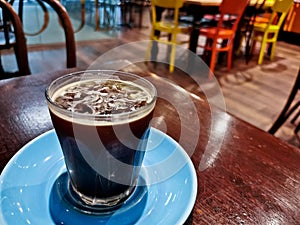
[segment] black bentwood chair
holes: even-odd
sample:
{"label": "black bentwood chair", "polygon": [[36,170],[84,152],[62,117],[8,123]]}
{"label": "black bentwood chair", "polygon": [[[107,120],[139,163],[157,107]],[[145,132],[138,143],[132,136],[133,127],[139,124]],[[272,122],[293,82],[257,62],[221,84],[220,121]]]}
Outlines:
{"label": "black bentwood chair", "polygon": [[76,67],[77,64],[76,59],[76,48],[74,32],[70,17],[64,6],[59,2],[61,1],[53,0],[40,0],[43,2],[47,3],[56,13],[59,19],[60,24],[64,32],[65,38],[66,58],[66,66],[67,68],[71,68]]}
{"label": "black bentwood chair", "polygon": [[[0,19],[0,25],[2,21],[6,21],[3,27],[0,26],[0,41],[3,35],[4,41],[0,42],[0,49],[7,49],[7,47],[14,47],[15,53],[19,68],[19,73],[10,74],[10,77],[20,75],[26,75],[30,74],[30,68],[29,70],[27,51],[26,40],[24,36],[24,32],[22,28],[23,4],[19,4],[19,16],[15,12],[7,14],[3,13],[3,20]],[[56,13],[59,20],[59,24],[62,28],[64,32],[65,38],[66,60],[66,68],[73,68],[77,66],[76,57],[76,47],[73,27],[71,21],[70,17],[65,8],[59,1],[55,0],[37,0],[38,3],[42,8],[45,14],[49,13],[44,3],[48,4]],[[0,60],[0,74],[7,75],[4,77],[0,77],[0,79],[9,77],[8,73],[4,73],[4,71]],[[13,9],[10,4],[2,0],[0,4],[5,5],[6,10],[8,8]],[[46,20],[42,30],[39,33],[48,25],[48,15],[45,15],[47,19]],[[19,3],[23,3],[24,0],[20,0]],[[13,26],[9,27],[10,23],[10,20]],[[4,33],[2,35],[1,33],[3,29]],[[1,45],[3,43],[6,45]]]}
{"label": "black bentwood chair", "polygon": [[[28,58],[26,41],[24,32],[22,26],[22,24],[19,17],[13,8],[9,3],[4,0],[0,0],[0,9],[1,7],[0,16],[0,75],[0,79],[8,78],[8,77],[20,75],[26,75],[30,74],[30,70],[28,62]],[[14,50],[18,68],[18,71],[13,73],[7,73],[5,72],[1,62],[1,51],[13,48]]]}
{"label": "black bentwood chair", "polygon": [[[294,85],[290,93],[285,105],[282,110],[278,117],[271,127],[268,132],[274,135],[277,131],[291,116],[294,112],[294,115],[290,122],[294,125],[296,121],[300,114],[300,110],[299,108],[300,104],[300,100],[296,101],[295,100],[297,94],[300,89],[300,68],[299,68],[297,77],[295,81]],[[297,134],[297,133],[300,129],[300,123],[298,123],[295,128],[294,133]],[[296,112],[297,108],[299,110]]]}

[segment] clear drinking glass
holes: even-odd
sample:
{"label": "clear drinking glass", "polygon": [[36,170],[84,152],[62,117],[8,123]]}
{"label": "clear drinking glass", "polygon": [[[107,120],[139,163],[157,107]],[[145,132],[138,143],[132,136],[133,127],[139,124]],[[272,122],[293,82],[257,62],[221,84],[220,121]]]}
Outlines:
{"label": "clear drinking glass", "polygon": [[71,73],[54,80],[46,90],[46,97],[53,125],[57,134],[63,153],[68,175],[68,190],[71,199],[84,211],[115,206],[127,199],[133,191],[136,185],[143,159],[149,131],[149,126],[155,106],[157,94],[155,87],[147,80],[136,75],[118,71],[101,71],[94,70]]}

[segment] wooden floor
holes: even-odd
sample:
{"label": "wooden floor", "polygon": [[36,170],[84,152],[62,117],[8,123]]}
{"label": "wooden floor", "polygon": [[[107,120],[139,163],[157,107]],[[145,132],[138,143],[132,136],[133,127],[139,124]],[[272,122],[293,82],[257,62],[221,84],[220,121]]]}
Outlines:
{"label": "wooden floor", "polygon": [[[233,69],[228,73],[225,67],[221,65],[217,66],[215,73],[222,90],[226,105],[226,109],[229,113],[254,125],[264,130],[268,130],[283,106],[292,86],[298,71],[300,63],[300,47],[288,44],[283,42],[279,42],[276,51],[275,58],[272,62],[265,58],[263,64],[259,66],[256,63],[257,59],[255,55],[247,66],[242,56],[234,61]],[[77,59],[78,67],[82,68],[86,68],[100,56],[106,52],[114,48],[123,44],[141,40],[147,40],[149,36],[149,28],[134,28],[132,29],[119,29],[113,32],[112,38],[93,41],[85,41],[77,43]],[[64,68],[65,62],[65,54],[62,44],[47,46],[37,46],[29,47],[29,60],[32,73],[37,73],[43,71],[55,70]],[[296,146],[300,146],[298,137],[294,135],[293,130],[294,126],[287,122],[275,135],[283,139]],[[168,67],[155,71],[159,74],[168,74]],[[184,81],[179,84],[184,86]]]}

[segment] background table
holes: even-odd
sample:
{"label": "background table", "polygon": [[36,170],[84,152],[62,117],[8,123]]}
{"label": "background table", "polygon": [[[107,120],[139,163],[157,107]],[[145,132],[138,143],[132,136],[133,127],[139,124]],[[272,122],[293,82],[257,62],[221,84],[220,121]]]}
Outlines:
{"label": "background table", "polygon": [[[187,92],[162,78],[153,74],[148,76],[156,86],[160,96],[164,95],[166,97],[158,99],[155,115],[158,119],[152,125],[163,130],[167,127],[167,133],[181,144],[191,157],[197,173],[198,183],[198,191],[196,203],[187,224],[299,224],[300,218],[300,150],[255,127],[238,119],[215,107],[209,105],[205,99]],[[52,80],[72,70],[67,70],[33,75],[0,81],[0,172],[4,168],[11,157],[25,144],[37,136],[52,128],[44,95],[44,90]],[[181,107],[185,123],[180,123],[178,111],[176,107],[185,105],[187,98],[191,99],[195,107],[195,113],[191,112],[189,108]],[[192,119],[194,115],[199,119],[200,129],[194,147],[196,122]],[[170,98],[175,105],[164,100]],[[183,130],[185,135],[180,134]]]}

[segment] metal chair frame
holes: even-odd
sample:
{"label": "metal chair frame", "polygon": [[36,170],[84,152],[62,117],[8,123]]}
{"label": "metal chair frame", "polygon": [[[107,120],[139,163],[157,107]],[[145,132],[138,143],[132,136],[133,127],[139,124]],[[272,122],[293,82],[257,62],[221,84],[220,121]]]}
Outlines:
{"label": "metal chair frame", "polygon": [[[297,94],[300,89],[300,68],[299,68],[297,77],[296,78],[295,82],[291,90],[288,98],[281,112],[276,120],[268,131],[271,134],[275,134],[278,130],[290,117],[297,109],[299,110],[296,114],[291,120],[292,125],[293,123],[294,125],[296,121],[300,114],[300,110],[299,108],[300,104],[300,100],[296,101],[295,100],[295,98]],[[294,131],[296,134],[300,129],[300,124],[298,123]],[[293,104],[294,101],[295,103]]]}

